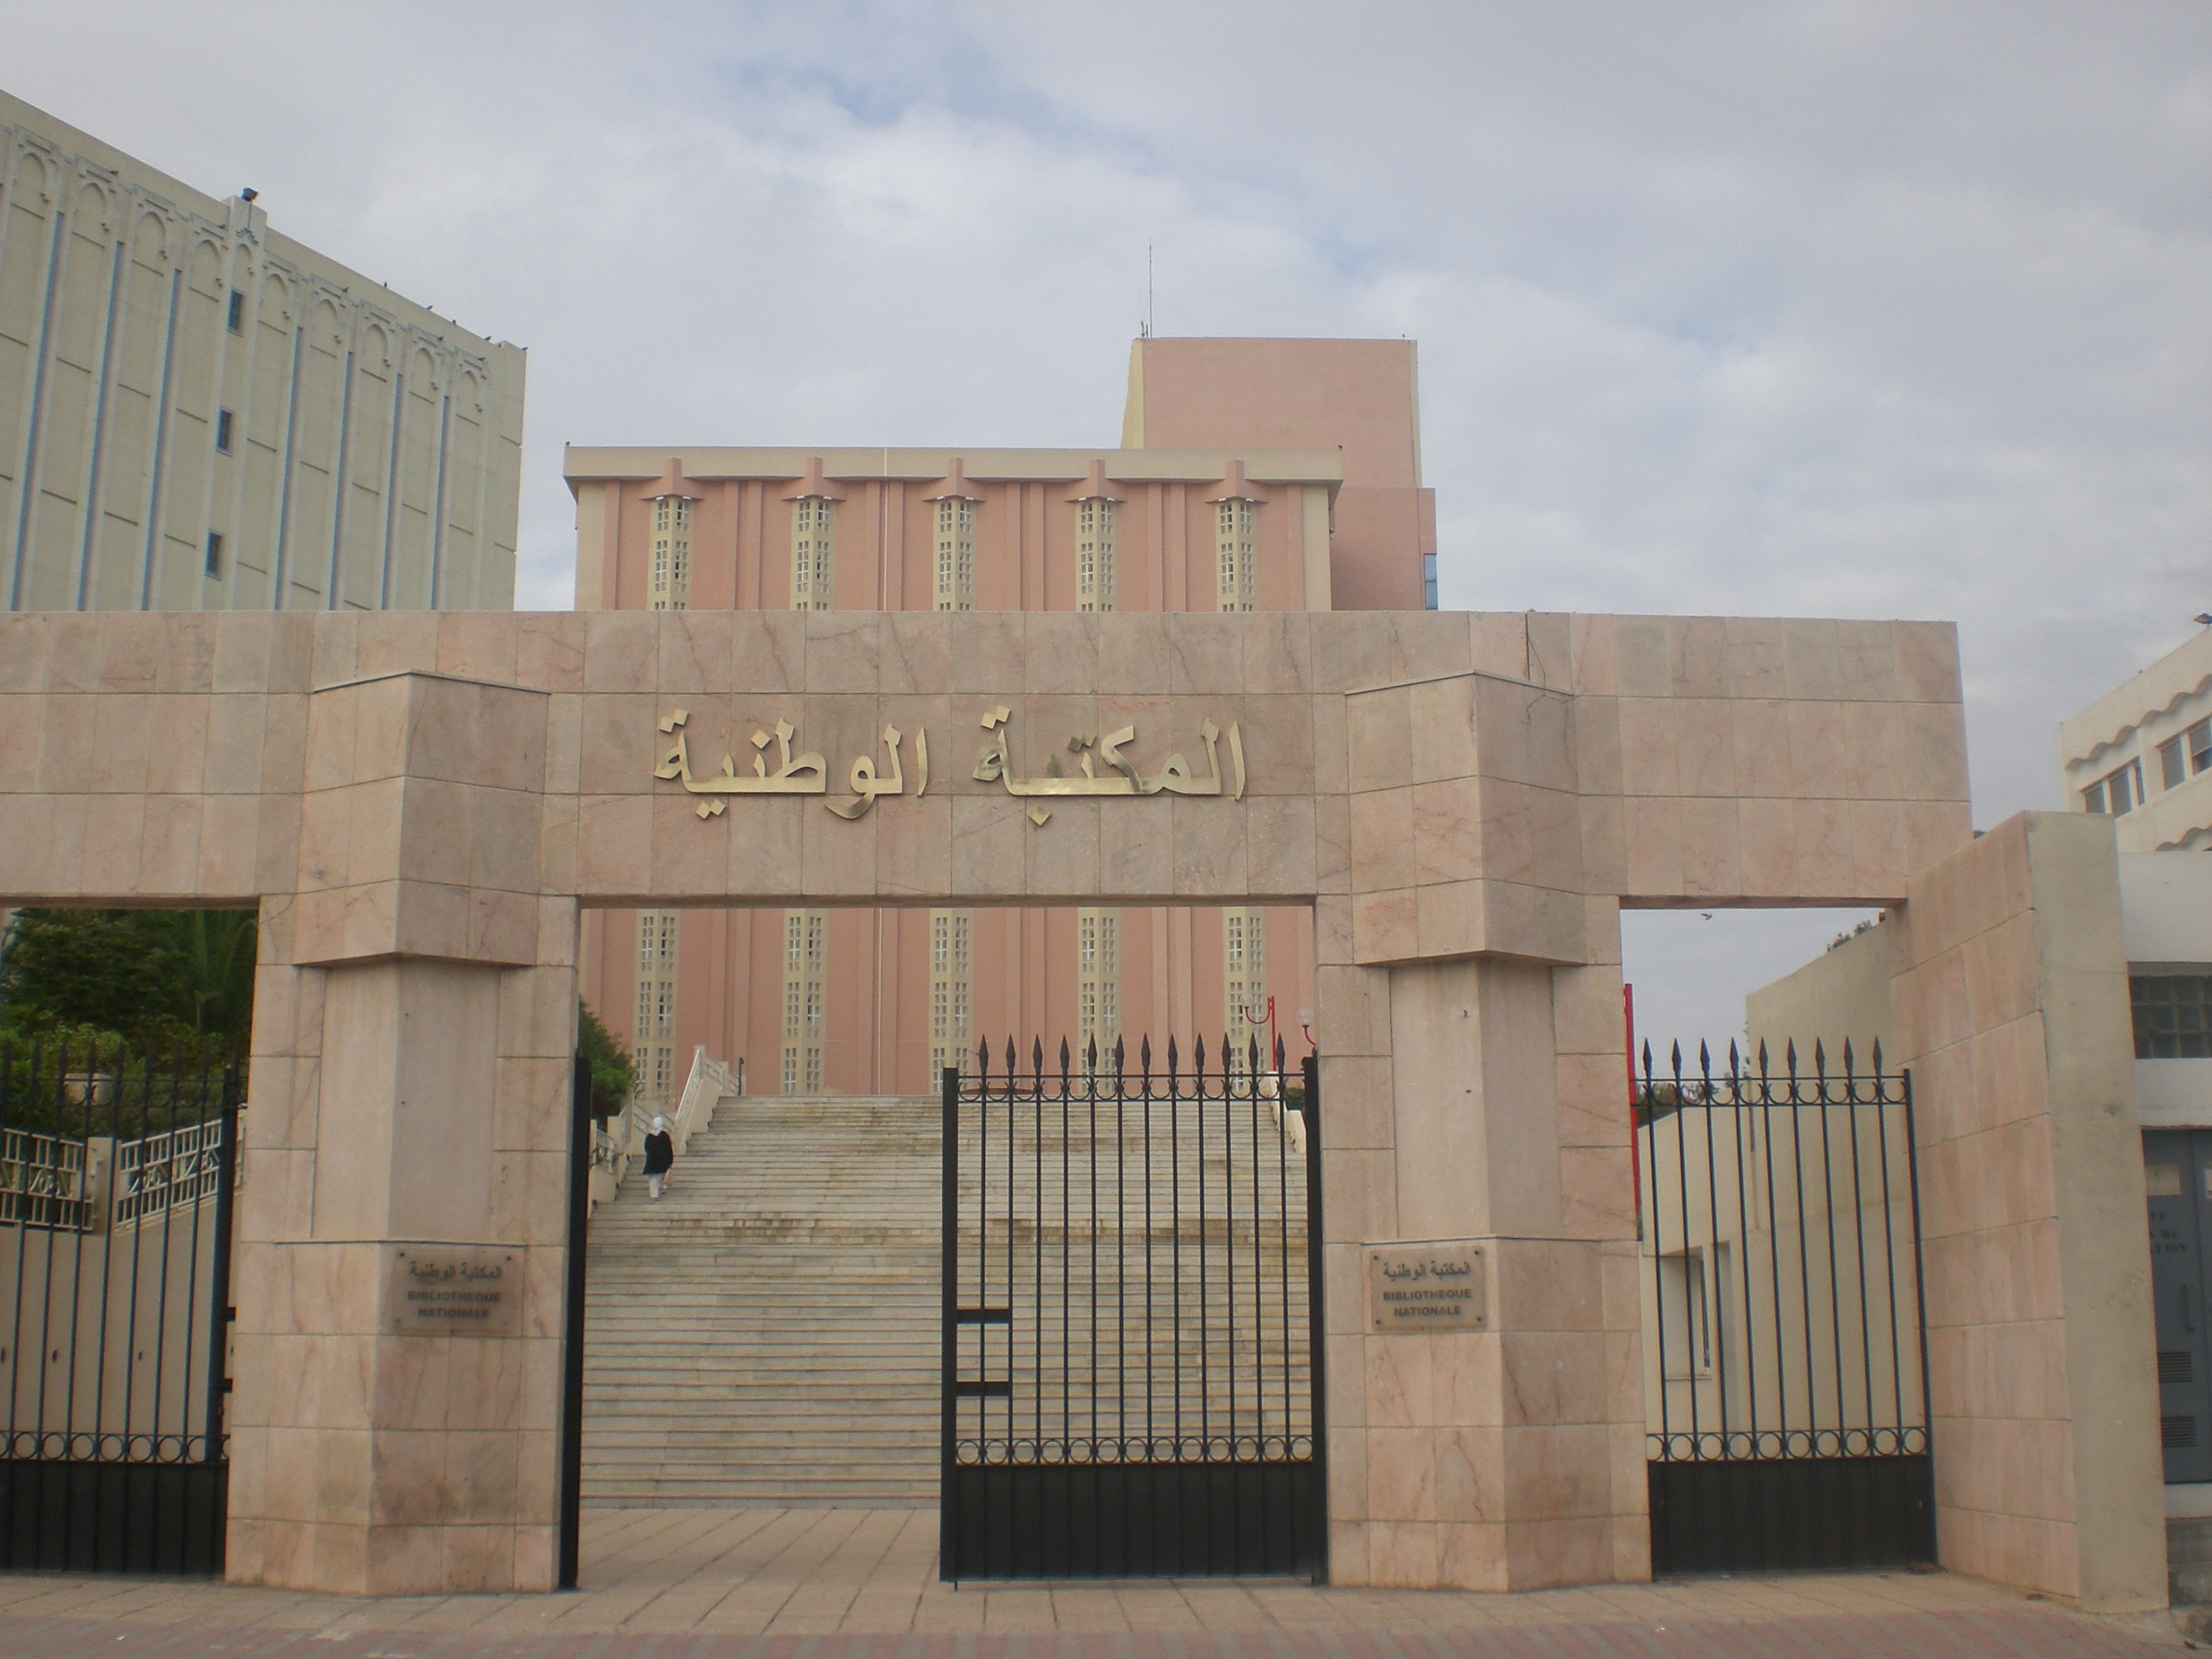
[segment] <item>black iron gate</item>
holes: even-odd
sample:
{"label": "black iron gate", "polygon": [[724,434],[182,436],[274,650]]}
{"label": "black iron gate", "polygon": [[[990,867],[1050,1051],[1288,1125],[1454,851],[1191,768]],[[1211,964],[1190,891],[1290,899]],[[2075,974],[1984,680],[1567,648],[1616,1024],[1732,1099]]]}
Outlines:
{"label": "black iron gate", "polygon": [[8,1432],[0,1467],[0,1567],[142,1573],[221,1573],[224,1564],[228,1480],[225,1428],[232,1216],[241,1093],[238,1069],[124,1059],[95,1045],[60,1043],[0,1054],[0,1374]]}
{"label": "black iron gate", "polygon": [[1294,1082],[1252,1045],[1208,1071],[1202,1043],[1186,1070],[1170,1042],[1164,1073],[1155,1073],[1148,1040],[1132,1066],[1122,1050],[1073,1062],[1065,1042],[1050,1074],[1041,1042],[1021,1072],[1011,1040],[998,1066],[982,1046],[968,1076],[948,1067],[943,1077],[943,1364],[940,1571],[945,1579],[1290,1574],[1326,1579],[1323,1375],[1316,1353],[1322,1303],[1317,1066],[1309,1058]]}
{"label": "black iron gate", "polygon": [[1656,1073],[1647,1043],[1635,1090],[1653,1571],[1664,1572],[1903,1565],[1935,1559],[1935,1506],[1927,1410],[1925,1316],[1911,1075],[1883,1073],[1878,1043],[1871,1073],[1858,1072],[1848,1042],[1837,1075],[1816,1045],[1811,1076],[1801,1076],[1793,1044],[1781,1075],[1771,1075],[1763,1043],[1754,1069],[1743,1067],[1734,1046],[1718,1073],[1701,1045],[1697,1070],[1686,1073],[1678,1044],[1668,1073]]}

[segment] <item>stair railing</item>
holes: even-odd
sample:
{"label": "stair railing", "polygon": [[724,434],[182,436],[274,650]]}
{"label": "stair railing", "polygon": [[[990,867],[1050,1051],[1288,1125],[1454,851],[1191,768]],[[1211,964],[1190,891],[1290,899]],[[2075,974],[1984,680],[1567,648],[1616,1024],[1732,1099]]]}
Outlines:
{"label": "stair railing", "polygon": [[[689,1137],[709,1128],[716,1106],[724,1097],[734,1098],[741,1093],[741,1085],[726,1063],[709,1056],[703,1044],[695,1046],[694,1060],[670,1127],[674,1151],[679,1158],[687,1151]],[[637,1150],[641,1153],[643,1135],[647,1120],[636,1121],[635,1137]]]}

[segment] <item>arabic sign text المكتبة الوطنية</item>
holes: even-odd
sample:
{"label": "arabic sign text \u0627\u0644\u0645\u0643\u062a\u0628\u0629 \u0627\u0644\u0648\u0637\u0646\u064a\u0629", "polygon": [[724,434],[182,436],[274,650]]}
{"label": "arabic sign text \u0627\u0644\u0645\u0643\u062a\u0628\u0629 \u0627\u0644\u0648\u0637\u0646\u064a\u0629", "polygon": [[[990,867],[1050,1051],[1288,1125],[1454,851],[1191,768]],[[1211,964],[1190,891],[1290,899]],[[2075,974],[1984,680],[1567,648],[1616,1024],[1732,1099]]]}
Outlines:
{"label": "arabic sign text \u0627\u0644\u0645\u0643\u062a\u0628\u0629 \u0627\u0644\u0648\u0637\u0646\u064a\u0629", "polygon": [[1370,1327],[1374,1332],[1388,1334],[1432,1334],[1486,1329],[1486,1286],[1481,1246],[1464,1242],[1430,1242],[1372,1247],[1367,1250]]}
{"label": "arabic sign text \u0627\u0644\u0645\u0643\u062a\u0628\u0629 \u0627\u0644\u0648\u0637\u0646\u064a\u0629", "polygon": [[[1050,757],[1044,775],[1022,778],[1014,766],[1009,748],[1010,710],[1004,704],[985,711],[978,724],[993,736],[971,775],[978,782],[1002,782],[1010,795],[1032,799],[1026,816],[1041,828],[1051,812],[1038,797],[1141,797],[1163,793],[1243,799],[1247,772],[1239,724],[1232,721],[1225,730],[1231,777],[1224,781],[1219,748],[1223,730],[1209,718],[1200,727],[1209,767],[1206,777],[1194,775],[1182,752],[1170,752],[1158,772],[1146,775],[1121,751],[1136,736],[1133,724],[1105,734],[1076,733],[1066,744],[1080,768],[1079,774],[1065,771],[1058,754]],[[689,753],[688,712],[678,708],[658,721],[659,731],[674,740],[657,759],[654,777],[680,781],[686,792],[704,798],[696,810],[702,819],[723,813],[728,795],[828,794],[828,764],[819,751],[792,752],[796,727],[780,717],[771,730],[755,730],[750,736],[754,750],[750,774],[739,771],[732,754],[724,754],[719,772],[695,772]],[[888,756],[887,773],[879,773],[873,756],[863,753],[853,761],[848,774],[851,800],[824,800],[825,809],[851,822],[866,813],[880,796],[907,793],[901,747],[905,735],[887,723],[880,734]],[[915,796],[926,793],[930,773],[927,732],[914,732]],[[769,771],[765,754],[771,740],[778,745],[779,769]]]}

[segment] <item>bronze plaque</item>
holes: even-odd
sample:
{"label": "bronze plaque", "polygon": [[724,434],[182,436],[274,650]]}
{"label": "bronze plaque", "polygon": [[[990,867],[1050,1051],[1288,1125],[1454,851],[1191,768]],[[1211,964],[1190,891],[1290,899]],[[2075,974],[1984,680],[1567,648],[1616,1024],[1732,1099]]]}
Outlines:
{"label": "bronze plaque", "polygon": [[505,1337],[520,1334],[523,1267],[519,1252],[484,1246],[411,1244],[391,1248],[385,1328],[393,1334],[416,1335],[435,1334]]}
{"label": "bronze plaque", "polygon": [[1478,1331],[1486,1328],[1486,1290],[1483,1249],[1465,1242],[1431,1242],[1372,1247],[1367,1251],[1370,1329],[1377,1334],[1429,1334]]}

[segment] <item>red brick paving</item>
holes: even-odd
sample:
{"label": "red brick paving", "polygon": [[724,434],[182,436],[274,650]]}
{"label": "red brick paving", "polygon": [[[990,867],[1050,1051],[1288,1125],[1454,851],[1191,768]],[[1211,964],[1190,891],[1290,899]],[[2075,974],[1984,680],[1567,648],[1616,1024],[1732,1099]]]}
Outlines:
{"label": "red brick paving", "polygon": [[180,1659],[2100,1659],[2174,1651],[2181,1642],[2052,1608],[2023,1605],[2016,1609],[1790,1617],[1757,1620],[1583,1621],[1395,1632],[1325,1627],[1254,1631],[952,1635],[717,1636],[700,1633],[600,1632],[515,1637],[475,1631],[259,1629],[57,1618],[9,1621],[0,1650],[15,1659],[100,1653]]}

